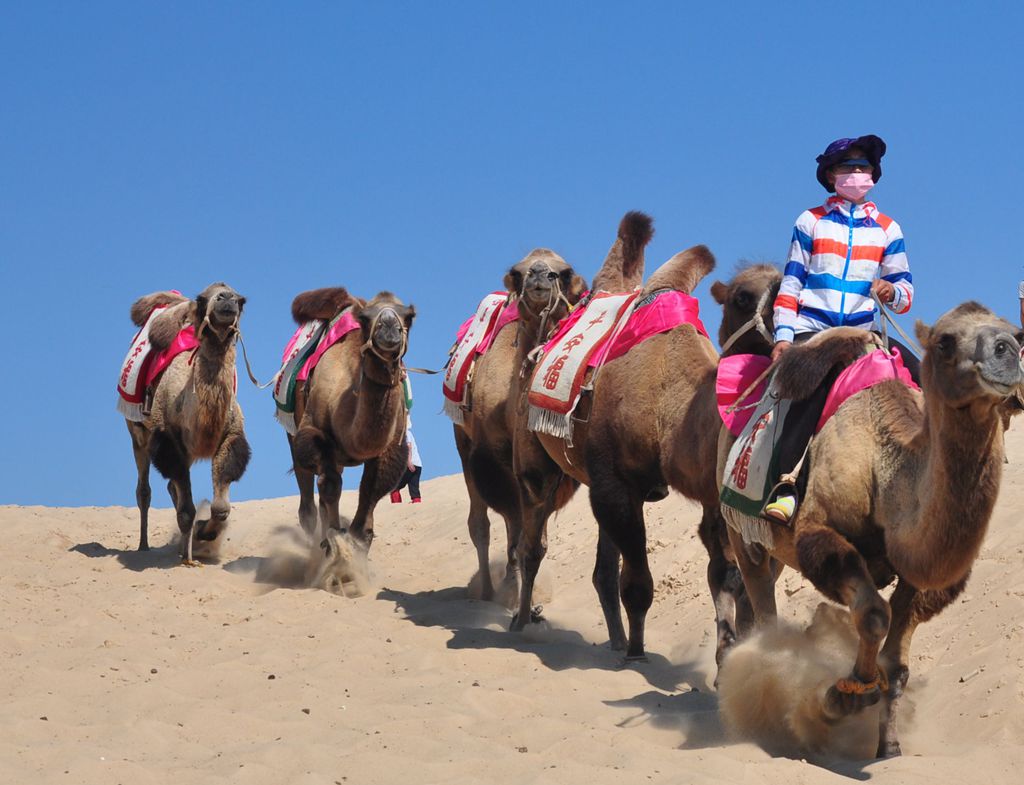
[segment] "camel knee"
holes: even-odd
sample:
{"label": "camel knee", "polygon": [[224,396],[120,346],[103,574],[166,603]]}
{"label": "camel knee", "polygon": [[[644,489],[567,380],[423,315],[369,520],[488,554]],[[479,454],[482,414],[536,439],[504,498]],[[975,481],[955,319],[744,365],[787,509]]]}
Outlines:
{"label": "camel knee", "polygon": [[298,430],[293,439],[293,453],[296,464],[314,474],[319,475],[323,474],[323,469],[328,463],[325,457],[328,445],[326,438],[322,431],[310,425],[302,425]]}
{"label": "camel knee", "polygon": [[211,515],[213,520],[217,522],[222,522],[227,520],[231,510],[231,503],[225,499],[215,499],[211,506]]}
{"label": "camel knee", "polygon": [[243,476],[251,457],[251,448],[244,434],[237,434],[222,450],[217,462],[220,483],[229,484],[235,482]]}
{"label": "camel knee", "polygon": [[854,598],[867,586],[875,596],[874,584],[863,558],[842,536],[830,529],[818,529],[800,536],[796,543],[797,558],[801,573],[820,591],[831,600],[849,606]]}
{"label": "camel knee", "polygon": [[187,476],[190,464],[180,444],[165,431],[161,430],[156,430],[152,433],[149,445],[149,454],[153,465],[163,477],[173,481]]}

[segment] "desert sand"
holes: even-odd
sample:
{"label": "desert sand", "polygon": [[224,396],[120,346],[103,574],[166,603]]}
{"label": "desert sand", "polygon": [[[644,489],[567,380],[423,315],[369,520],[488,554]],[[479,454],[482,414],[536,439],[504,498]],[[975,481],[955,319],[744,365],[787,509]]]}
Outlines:
{"label": "desert sand", "polygon": [[[903,758],[884,761],[773,757],[756,744],[725,732],[715,690],[713,615],[705,584],[703,551],[695,533],[700,510],[677,495],[648,507],[649,543],[657,596],[648,619],[648,663],[622,667],[620,655],[609,650],[590,576],[596,533],[585,490],[551,523],[548,556],[540,571],[546,621],[521,634],[508,633],[509,611],[468,596],[476,558],[466,530],[467,499],[460,475],[425,482],[422,505],[379,505],[369,590],[356,599],[296,585],[302,571],[295,498],[236,503],[220,563],[192,569],[179,566],[172,540],[176,528],[171,510],[154,510],[149,530],[154,550],[138,554],[136,508],[1,507],[5,557],[0,582],[0,781],[12,783],[589,783],[832,783],[851,779],[890,783],[1017,783],[1024,769],[1024,532],[1020,524],[1024,487],[1024,427],[1018,422],[1007,436],[1009,462],[989,534],[964,597],[915,635],[907,712],[902,721]],[[781,614],[796,625],[807,625],[822,598],[798,576],[787,571],[778,588]],[[504,552],[504,530],[492,520],[492,559]],[[352,512],[355,497],[346,491],[342,510]]]}

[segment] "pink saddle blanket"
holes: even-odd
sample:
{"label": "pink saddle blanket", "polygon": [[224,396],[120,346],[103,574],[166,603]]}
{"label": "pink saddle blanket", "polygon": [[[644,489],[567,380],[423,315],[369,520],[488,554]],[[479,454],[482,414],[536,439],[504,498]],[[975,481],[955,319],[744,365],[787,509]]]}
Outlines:
{"label": "pink saddle blanket", "polygon": [[[198,347],[199,343],[195,336],[194,326],[188,325],[180,331],[170,346],[161,351],[153,351],[151,345],[145,340],[138,342],[135,349],[126,359],[118,386],[118,391],[122,399],[131,404],[142,404],[145,395],[145,391],[170,364],[176,356],[186,351],[190,351]],[[141,367],[136,372],[132,366],[137,362],[141,362]]]}
{"label": "pink saddle blanket", "polygon": [[[733,435],[738,437],[754,412],[754,406],[764,394],[768,381],[764,380],[742,401],[737,401],[743,392],[768,367],[770,360],[766,356],[745,354],[721,358],[716,381],[717,404],[722,421]],[[911,388],[918,390],[897,349],[888,354],[882,349],[876,349],[860,358],[841,371],[827,396],[824,408],[815,429],[815,433],[819,432],[845,401],[857,393],[889,379],[898,379]],[[735,404],[737,409],[728,411]]]}
{"label": "pink saddle blanket", "polygon": [[[699,316],[699,300],[680,291],[668,290],[648,295],[639,302],[622,331],[611,341],[592,354],[587,363],[587,367],[596,367],[622,356],[635,346],[653,336],[673,329],[681,324],[691,324],[701,335],[708,336]],[[545,355],[558,345],[573,328],[585,312],[585,308],[576,308],[558,327],[555,334],[544,346]]]}

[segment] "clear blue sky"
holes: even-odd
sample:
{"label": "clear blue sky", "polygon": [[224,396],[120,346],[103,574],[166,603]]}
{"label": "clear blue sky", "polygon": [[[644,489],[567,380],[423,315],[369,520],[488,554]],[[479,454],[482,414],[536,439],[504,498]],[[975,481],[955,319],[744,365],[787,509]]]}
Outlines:
{"label": "clear blue sky", "polygon": [[[339,283],[364,296],[389,288],[418,308],[408,361],[433,368],[442,363],[457,327],[508,268],[535,246],[553,247],[590,279],[601,262],[624,211],[641,208],[657,221],[647,270],[693,243],[709,244],[725,277],[738,259],[783,261],[795,215],[826,195],[814,181],[814,157],[835,137],[877,132],[890,146],[875,201],[903,225],[918,296],[912,314],[927,321],[964,299],[976,298],[1008,317],[1017,316],[1016,283],[1022,272],[1016,226],[1021,166],[1024,13],[1019,3],[700,3],[520,3],[4,2],[0,35],[0,241],[8,372],[2,390],[0,503],[80,505],[134,504],[135,471],[125,426],[114,408],[117,371],[133,333],[127,307],[140,294],[173,287],[193,295],[214,280],[225,280],[248,297],[243,330],[258,375],[269,377],[291,332],[289,301],[300,290]],[[272,399],[239,380],[254,461],[231,495],[237,500],[295,494],[284,433],[272,418]],[[436,378],[416,377],[415,423],[427,477],[457,472],[458,463]],[[698,290],[708,328],[718,327],[708,279]],[[209,493],[208,465],[193,469],[196,497]],[[169,505],[162,483],[154,477],[154,504]]]}

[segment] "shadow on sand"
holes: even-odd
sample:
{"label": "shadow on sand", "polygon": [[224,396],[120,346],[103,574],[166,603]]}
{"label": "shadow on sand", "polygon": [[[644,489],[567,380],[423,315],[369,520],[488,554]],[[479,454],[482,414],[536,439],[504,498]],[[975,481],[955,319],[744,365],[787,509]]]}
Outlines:
{"label": "shadow on sand", "polygon": [[586,641],[578,632],[554,627],[547,621],[528,625],[521,633],[508,631],[511,617],[508,610],[495,603],[471,599],[465,586],[411,593],[384,587],[377,595],[377,599],[392,602],[405,613],[407,619],[418,626],[437,627],[450,630],[453,635],[446,645],[451,649],[505,649],[535,656],[546,667],[556,671],[571,669],[596,669],[612,671],[630,668],[642,675],[655,689],[674,690],[686,685],[707,683],[707,675],[692,662],[672,663],[661,655],[649,653],[647,662],[625,664],[621,653]]}
{"label": "shadow on sand", "polygon": [[[626,728],[649,723],[656,727],[678,732],[683,739],[678,749],[693,750],[724,747],[739,742],[725,730],[719,711],[719,701],[716,693],[693,691],[673,694],[655,691],[643,692],[632,698],[604,702],[610,707],[634,709],[634,713],[617,725]],[[806,754],[802,756],[790,756],[844,777],[859,781],[871,780],[872,774],[866,769],[879,760],[850,760],[819,755]],[[776,757],[784,757],[781,753],[765,750]]]}
{"label": "shadow on sand", "polygon": [[149,569],[169,569],[181,566],[181,557],[176,544],[170,544],[145,551],[112,549],[96,542],[76,544],[68,549],[69,552],[78,553],[91,558],[115,557],[120,564],[130,570],[139,572]]}

